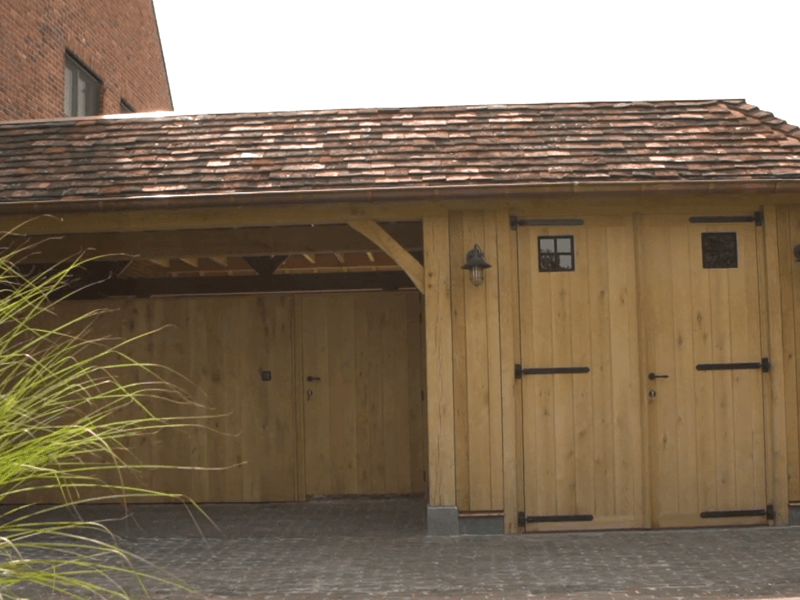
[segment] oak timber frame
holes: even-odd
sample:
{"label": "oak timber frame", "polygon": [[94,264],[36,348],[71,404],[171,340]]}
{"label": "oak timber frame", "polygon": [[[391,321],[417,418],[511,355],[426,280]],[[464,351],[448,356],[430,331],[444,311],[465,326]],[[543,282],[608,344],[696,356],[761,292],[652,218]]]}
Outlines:
{"label": "oak timber frame", "polygon": [[[516,238],[509,224],[510,216],[545,218],[601,217],[634,219],[634,233],[639,236],[637,215],[748,214],[763,210],[765,224],[756,231],[760,272],[765,275],[759,282],[763,345],[768,349],[773,369],[764,377],[767,480],[767,499],[776,509],[775,524],[787,524],[789,499],[789,483],[789,454],[799,456],[797,439],[787,440],[787,397],[798,379],[794,365],[788,371],[786,364],[794,355],[784,343],[789,316],[795,313],[786,304],[798,274],[790,262],[792,236],[787,234],[779,217],[800,201],[794,193],[714,191],[702,192],[650,191],[636,188],[632,192],[608,194],[599,191],[549,195],[397,200],[377,202],[318,202],[295,206],[242,206],[235,208],[158,208],[143,210],[62,213],[55,219],[0,215],[0,226],[4,231],[20,226],[27,234],[48,236],[69,234],[113,236],[127,232],[136,235],[157,231],[216,231],[240,227],[302,226],[309,223],[339,226],[353,222],[423,220],[424,256],[422,287],[425,303],[429,453],[428,458],[429,505],[458,507],[463,513],[479,511],[502,515],[506,533],[519,532],[518,515],[524,505],[521,386],[514,376],[514,364],[520,362],[520,327]],[[472,288],[458,264],[475,242],[480,244],[493,268],[487,271],[484,287]],[[642,411],[644,470],[641,483],[645,527],[652,522],[649,476],[647,409]],[[465,402],[486,417],[486,423],[470,422],[461,409]],[[412,282],[420,271],[403,256]],[[484,332],[468,341],[465,336],[474,336],[474,323]],[[641,366],[641,390],[646,390],[644,365]],[[800,458],[794,472],[800,473]]]}

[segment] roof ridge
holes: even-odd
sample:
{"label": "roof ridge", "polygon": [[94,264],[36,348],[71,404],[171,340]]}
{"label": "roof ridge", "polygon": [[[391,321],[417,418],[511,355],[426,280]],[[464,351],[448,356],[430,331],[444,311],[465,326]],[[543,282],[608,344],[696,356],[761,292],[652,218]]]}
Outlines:
{"label": "roof ridge", "polygon": [[731,100],[707,98],[692,99],[626,100],[570,101],[558,102],[468,104],[405,106],[349,107],[310,109],[203,113],[172,111],[162,111],[30,119],[0,120],[0,128],[37,127],[52,127],[109,122],[138,122],[152,120],[186,120],[190,121],[213,120],[230,120],[243,118],[305,116],[319,116],[335,114],[353,114],[378,115],[390,112],[420,112],[433,113],[453,111],[481,111],[535,109],[544,110],[567,110],[573,108],[602,108],[647,107],[672,106],[677,108],[726,104],[746,104],[745,100]]}
{"label": "roof ridge", "polygon": [[765,125],[789,137],[800,140],[800,127],[789,123],[786,121],[777,117],[773,113],[763,110],[756,106],[749,104],[745,99],[740,100],[720,100],[729,108],[759,121]]}

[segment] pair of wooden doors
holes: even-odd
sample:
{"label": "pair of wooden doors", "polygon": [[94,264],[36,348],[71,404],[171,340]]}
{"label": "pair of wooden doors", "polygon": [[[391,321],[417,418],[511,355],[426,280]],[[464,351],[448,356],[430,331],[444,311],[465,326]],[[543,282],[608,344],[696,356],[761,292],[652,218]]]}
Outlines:
{"label": "pair of wooden doors", "polygon": [[[129,464],[168,465],[184,468],[146,469],[124,475],[127,484],[187,496],[198,502],[250,502],[302,500],[311,495],[408,493],[425,491],[426,432],[420,296],[415,292],[356,292],[334,293],[164,298],[99,302],[63,302],[41,325],[54,326],[96,309],[112,310],[95,320],[92,336],[128,339],[160,329],[128,346],[128,353],[139,362],[168,366],[167,376],[191,395],[195,403],[149,402],[148,408],[161,417],[200,417],[191,428],[168,428],[127,441]],[[21,501],[59,501],[57,494],[38,495]],[[147,372],[135,370],[127,376],[145,380]],[[138,500],[160,501],[164,498],[143,497]]]}
{"label": "pair of wooden doors", "polygon": [[687,526],[766,523],[765,461],[758,261],[755,226],[751,217],[719,223],[710,218],[640,217],[635,228],[633,218],[535,222],[518,228],[522,376],[525,509],[527,530]]}

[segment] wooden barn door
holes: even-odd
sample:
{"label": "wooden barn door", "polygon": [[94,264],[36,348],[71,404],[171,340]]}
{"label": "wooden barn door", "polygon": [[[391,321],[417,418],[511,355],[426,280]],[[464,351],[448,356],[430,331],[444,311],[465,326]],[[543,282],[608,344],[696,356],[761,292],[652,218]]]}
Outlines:
{"label": "wooden barn door", "polygon": [[754,222],[702,222],[710,219],[679,217],[643,217],[641,233],[642,306],[649,413],[653,523],[655,527],[721,525],[766,523],[765,437],[762,388],[762,357],[756,239]]}
{"label": "wooden barn door", "polygon": [[638,335],[633,227],[631,220],[586,220],[585,224],[523,220],[518,227],[518,237],[521,326],[521,364],[517,370],[522,379],[523,405],[524,482],[526,530],[635,527],[643,524],[640,391],[638,373]]}
{"label": "wooden barn door", "polygon": [[362,292],[302,295],[302,370],[304,426],[305,495],[397,494],[420,493],[425,491],[426,426],[422,370],[422,330],[419,293]]}

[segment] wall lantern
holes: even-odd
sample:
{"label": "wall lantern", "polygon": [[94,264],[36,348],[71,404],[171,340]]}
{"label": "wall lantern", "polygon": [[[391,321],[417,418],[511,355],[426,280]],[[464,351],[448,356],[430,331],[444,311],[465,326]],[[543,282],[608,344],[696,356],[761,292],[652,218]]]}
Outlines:
{"label": "wall lantern", "polygon": [[799,244],[794,247],[793,252],[796,261],[800,263],[800,244]]}
{"label": "wall lantern", "polygon": [[477,244],[467,254],[465,263],[461,268],[470,271],[470,280],[474,286],[480,286],[484,280],[484,270],[492,266],[486,262],[484,253]]}

